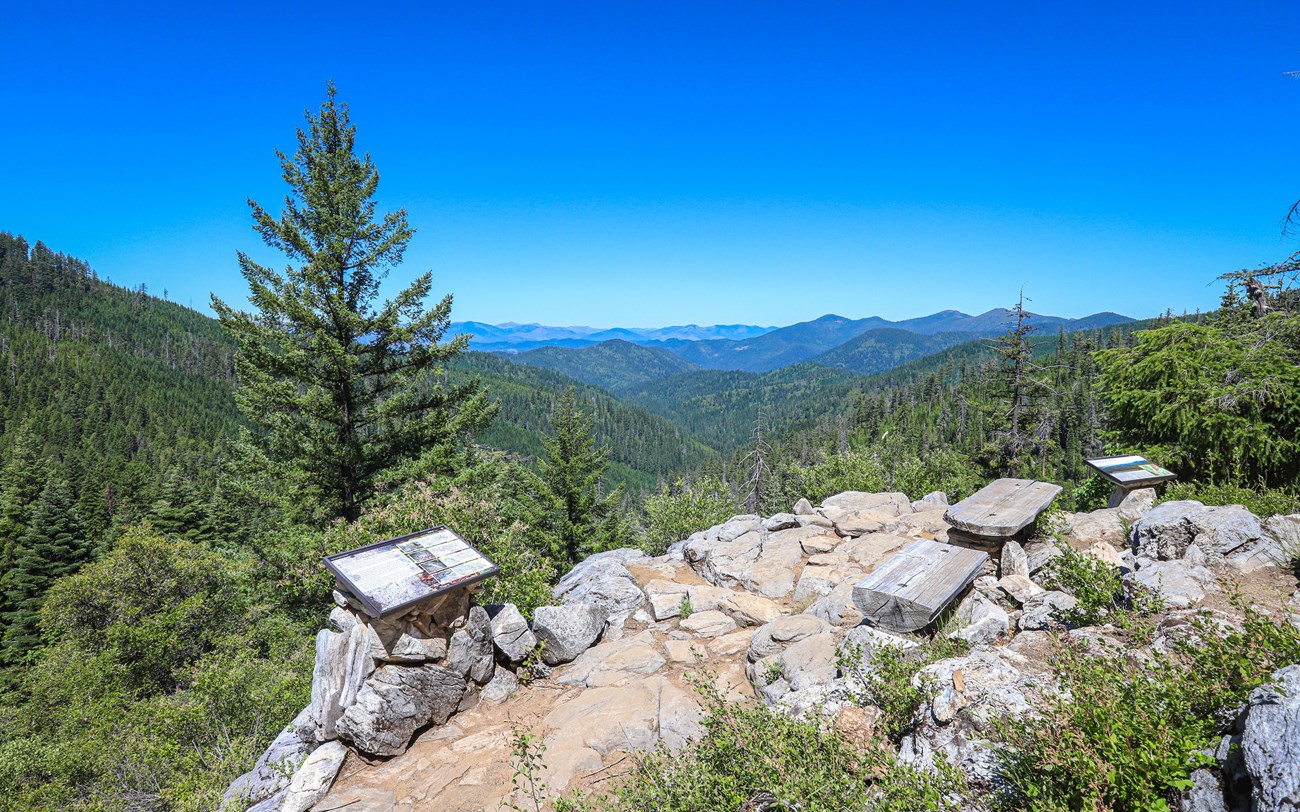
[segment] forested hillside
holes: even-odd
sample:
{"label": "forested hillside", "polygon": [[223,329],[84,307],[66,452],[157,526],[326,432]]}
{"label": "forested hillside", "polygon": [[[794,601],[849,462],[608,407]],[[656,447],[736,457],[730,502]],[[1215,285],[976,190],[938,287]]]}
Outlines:
{"label": "forested hillside", "polygon": [[699,366],[663,348],[643,346],[623,340],[608,340],[588,347],[578,348],[545,347],[506,356],[508,360],[519,364],[553,370],[570,378],[611,391],[673,375],[698,370]]}
{"label": "forested hillside", "polygon": [[488,353],[467,352],[451,366],[450,373],[454,380],[477,375],[484,383],[491,397],[500,401],[501,407],[495,422],[478,438],[482,444],[526,456],[540,456],[555,402],[564,391],[573,388],[594,420],[595,435],[599,443],[610,450],[610,481],[624,482],[636,488],[653,485],[658,479],[687,471],[717,455],[713,448],[663,417],[624,403],[604,391],[549,370],[516,364]]}
{"label": "forested hillside", "polygon": [[0,471],[0,627],[3,656],[12,662],[33,644],[36,611],[46,586],[56,577],[91,559],[120,529],[145,517],[174,532],[216,536],[238,523],[238,509],[224,498],[219,486],[225,458],[223,444],[242,423],[233,399],[233,346],[215,323],[185,308],[99,280],[86,263],[9,234],[0,234],[0,365],[0,453],[5,461]]}

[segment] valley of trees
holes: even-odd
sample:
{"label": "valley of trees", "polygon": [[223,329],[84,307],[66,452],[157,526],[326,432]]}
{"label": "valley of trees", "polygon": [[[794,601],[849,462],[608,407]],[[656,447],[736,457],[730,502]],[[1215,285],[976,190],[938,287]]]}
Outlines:
{"label": "valley of trees", "polygon": [[[1085,468],[1083,458],[1105,452],[1143,451],[1183,474],[1178,493],[1208,499],[1266,499],[1275,510],[1295,510],[1300,479],[1300,330],[1295,261],[1229,278],[1221,310],[1145,323],[1049,324],[1040,332],[1016,304],[1001,335],[959,343],[940,329],[919,335],[891,357],[866,329],[821,360],[762,372],[706,370],[633,345],[538,353],[564,365],[570,375],[465,350],[464,340],[443,341],[452,299],[425,305],[433,287],[427,274],[385,306],[375,305],[379,281],[413,234],[402,213],[375,214],[375,167],[352,152],[352,128],[332,94],[280,165],[293,193],[281,219],[253,205],[261,236],[298,263],[286,276],[241,257],[256,314],[216,303],[222,324],[161,299],[98,279],[86,264],[11,234],[0,239],[0,810],[207,810],[308,699],[314,635],[329,609],[331,585],[320,556],[441,523],[453,526],[501,567],[483,599],[514,602],[527,612],[550,600],[550,585],[575,562],[597,550],[639,545],[654,551],[743,510],[770,514],[844,490],[902,490],[916,499],[935,489],[960,499],[995,476],[1018,475],[1061,483],[1065,508],[1095,508],[1110,491]],[[1238,293],[1247,278],[1281,286],[1253,302]],[[781,358],[790,337],[777,336],[766,359]]]}

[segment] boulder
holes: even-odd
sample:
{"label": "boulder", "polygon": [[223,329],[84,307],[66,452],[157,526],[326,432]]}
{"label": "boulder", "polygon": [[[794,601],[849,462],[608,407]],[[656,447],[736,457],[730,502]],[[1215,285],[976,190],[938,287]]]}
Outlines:
{"label": "boulder", "polygon": [[1192,783],[1191,787],[1181,792],[1179,796],[1178,812],[1228,812],[1223,789],[1216,774],[1207,768],[1201,768],[1193,771],[1189,777]]}
{"label": "boulder", "polygon": [[448,641],[440,636],[428,637],[415,628],[403,633],[394,644],[392,656],[387,660],[391,662],[395,661],[416,663],[437,661],[446,655],[448,647]]}
{"label": "boulder", "polygon": [[665,579],[655,579],[646,584],[643,591],[648,601],[652,616],[655,621],[661,621],[680,615],[683,602],[690,603],[689,596],[690,586]]}
{"label": "boulder", "polygon": [[549,665],[557,665],[571,661],[588,648],[598,639],[605,628],[608,614],[605,609],[597,605],[577,603],[560,606],[544,606],[535,610],[532,627],[537,640],[544,645],[541,654],[543,661]]}
{"label": "boulder", "polygon": [[1258,518],[1241,506],[1207,507],[1194,499],[1162,503],[1144,514],[1134,526],[1132,540],[1134,553],[1140,558],[1156,560],[1181,560],[1189,546],[1197,546],[1213,561],[1220,561],[1235,553],[1248,553],[1268,538]]}
{"label": "boulder", "polygon": [[763,521],[761,526],[765,530],[771,532],[798,527],[799,523],[797,515],[788,513],[779,513]]}
{"label": "boulder", "polygon": [[597,606],[605,610],[607,620],[611,625],[621,627],[626,619],[645,603],[645,597],[637,582],[626,567],[627,563],[648,559],[644,551],[628,548],[599,553],[589,557],[574,567],[553,589],[553,597],[564,604],[587,604]]}
{"label": "boulder", "polygon": [[806,498],[800,498],[795,504],[792,512],[797,516],[804,516],[815,515],[815,510]]}
{"label": "boulder", "polygon": [[293,774],[318,745],[315,739],[315,724],[310,707],[300,712],[274,740],[258,759],[252,769],[235,780],[223,794],[221,808],[234,808],[241,809],[269,798],[287,787]]}
{"label": "boulder", "polygon": [[350,740],[362,751],[379,756],[397,755],[405,751],[415,730],[427,724],[443,725],[459,705],[466,689],[465,678],[452,671],[434,664],[425,664],[420,666],[384,665],[377,669],[361,688],[354,703],[344,712],[337,725],[339,735]]}
{"label": "boulder", "polygon": [[1189,548],[1191,555],[1184,559],[1155,561],[1148,559],[1138,559],[1138,569],[1129,576],[1137,583],[1158,593],[1166,605],[1172,608],[1189,608],[1204,599],[1206,590],[1216,588],[1218,579],[1211,571],[1196,561],[1204,554],[1195,548]]}
{"label": "boulder", "polygon": [[1078,602],[1073,596],[1061,591],[1048,591],[1027,599],[1017,624],[1021,630],[1046,630],[1059,621],[1061,614],[1075,608]]}
{"label": "boulder", "polygon": [[340,769],[347,754],[347,748],[339,742],[335,741],[324,744],[312,753],[301,765],[293,775],[280,802],[280,812],[306,812],[326,795]]}
{"label": "boulder", "polygon": [[980,593],[973,591],[958,607],[956,616],[961,626],[949,635],[949,639],[962,639],[974,645],[992,645],[1010,630],[1010,617],[1006,610],[984,597]]}
{"label": "boulder", "polygon": [[946,509],[950,504],[948,496],[945,492],[939,491],[935,491],[927,494],[919,500],[912,502],[913,511],[924,511],[931,510]]}
{"label": "boulder", "polygon": [[497,667],[494,672],[493,677],[482,687],[481,696],[483,701],[493,704],[498,704],[507,700],[517,692],[519,686],[518,679],[515,674],[505,668]]}
{"label": "boulder", "polygon": [[912,512],[911,500],[904,494],[899,492],[875,493],[848,491],[826,498],[822,504],[823,509],[830,508],[859,512],[876,511],[895,516]]}
{"label": "boulder", "polygon": [[465,627],[455,632],[452,636],[448,651],[448,665],[452,671],[479,684],[485,683],[492,677],[495,663],[491,620],[485,609],[480,606],[474,606],[470,610]]}
{"label": "boulder", "polygon": [[329,616],[329,626],[333,630],[340,633],[346,634],[361,621],[355,613],[344,607],[336,606],[331,609]]}
{"label": "boulder", "polygon": [[537,639],[519,609],[512,603],[503,605],[486,607],[490,618],[490,627],[493,644],[507,662],[516,663],[522,662],[525,658],[537,645]]}
{"label": "boulder", "polygon": [[747,655],[749,662],[755,662],[785,649],[788,645],[813,635],[829,632],[831,627],[825,620],[809,614],[782,616],[758,628],[752,636]]}
{"label": "boulder", "polygon": [[1241,748],[1253,788],[1252,799],[1254,812],[1293,812],[1300,809],[1300,665],[1291,665],[1274,673],[1270,683],[1253,691],[1248,702]]}
{"label": "boulder", "polygon": [[1014,601],[1016,605],[1022,605],[1031,598],[1042,594],[1045,590],[1023,575],[1006,575],[997,581],[997,587]]}
{"label": "boulder", "polygon": [[345,710],[353,703],[362,684],[374,668],[369,639],[372,633],[366,623],[356,623],[347,634],[323,630],[318,633],[316,643],[316,655],[313,671],[310,712],[316,723],[318,740],[327,741],[335,738],[337,721]]}

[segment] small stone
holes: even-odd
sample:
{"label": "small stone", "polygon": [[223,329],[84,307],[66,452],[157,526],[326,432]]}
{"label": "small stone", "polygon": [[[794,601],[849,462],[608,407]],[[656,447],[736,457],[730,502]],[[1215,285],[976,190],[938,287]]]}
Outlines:
{"label": "small stone", "polygon": [[1008,575],[998,580],[997,587],[1010,597],[1016,604],[1021,605],[1034,596],[1042,594],[1045,590],[1031,581],[1028,577],[1020,575]]}
{"label": "small stone", "polygon": [[518,691],[518,679],[514,673],[502,667],[497,667],[491,680],[482,688],[481,695],[482,700],[491,704],[499,704],[507,700]]}
{"label": "small stone", "polygon": [[1000,571],[1000,576],[1017,575],[1030,579],[1030,572],[1028,556],[1021,545],[1013,539],[1004,544],[1001,552]]}
{"label": "small stone", "polygon": [[762,528],[770,532],[778,531],[799,526],[799,522],[796,515],[787,513],[779,513],[763,521]]}
{"label": "small stone", "polygon": [[699,637],[709,638],[720,636],[736,629],[737,625],[735,621],[720,611],[714,610],[709,610],[695,613],[680,622],[680,627]]}
{"label": "small stone", "polygon": [[487,608],[491,620],[490,627],[493,643],[505,659],[512,663],[519,663],[537,646],[537,639],[519,609],[513,604],[505,604]]}
{"label": "small stone", "polygon": [[760,626],[784,614],[785,610],[778,604],[773,601],[745,592],[738,592],[732,594],[719,605],[719,610],[732,618],[739,624],[743,626]]}

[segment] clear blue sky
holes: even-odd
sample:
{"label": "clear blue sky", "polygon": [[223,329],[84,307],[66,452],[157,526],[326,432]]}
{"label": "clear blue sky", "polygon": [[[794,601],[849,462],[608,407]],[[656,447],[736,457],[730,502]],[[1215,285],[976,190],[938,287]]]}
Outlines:
{"label": "clear blue sky", "polygon": [[951,308],[975,312],[1012,303],[1021,284],[1038,312],[1077,316],[1106,309],[1135,315],[1214,306],[1221,272],[1280,260],[1300,245],[1280,236],[1279,220],[1300,194],[1295,142],[1300,123],[1300,82],[1283,74],[1300,68],[1300,3],[610,3],[169,4],[121,11],[103,3],[17,3],[6,8],[0,66],[4,90],[0,227],[87,259],[103,275],[205,309],[209,292],[243,301],[236,249],[275,262],[249,227],[248,196],[277,210],[284,192],[273,150],[291,148],[304,108],[317,109],[333,76],[381,173],[381,207],[406,207],[418,232],[394,283],[431,268],[437,291],[456,294],[455,319],[646,327],[686,322],[787,324],[829,313],[900,318]]}

